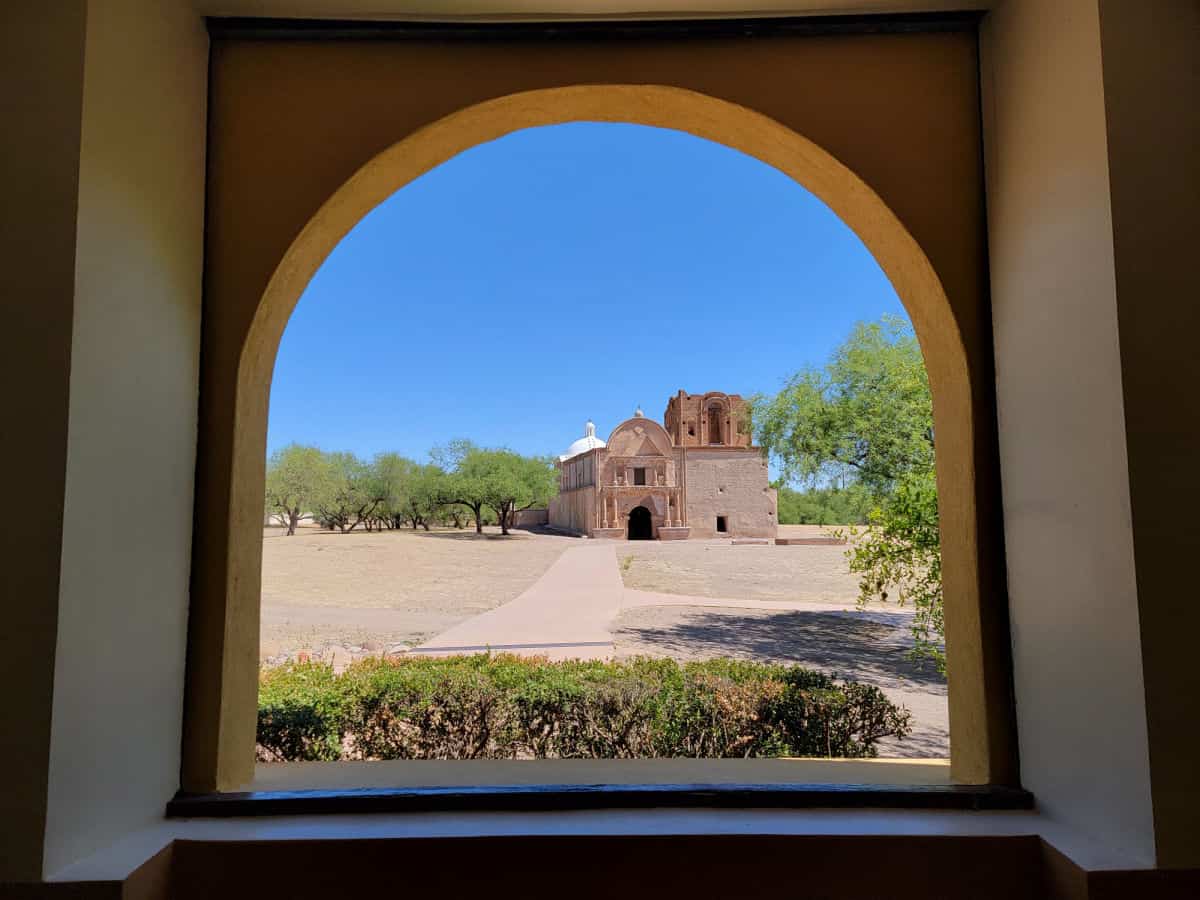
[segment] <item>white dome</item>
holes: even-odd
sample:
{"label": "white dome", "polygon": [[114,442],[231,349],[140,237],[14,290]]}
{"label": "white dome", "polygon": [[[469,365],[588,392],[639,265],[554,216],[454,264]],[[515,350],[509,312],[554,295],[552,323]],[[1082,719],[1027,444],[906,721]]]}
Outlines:
{"label": "white dome", "polygon": [[595,436],[595,424],[590,420],[586,422],[584,436],[574,441],[560,458],[560,460],[566,460],[593,449],[606,447],[606,443]]}

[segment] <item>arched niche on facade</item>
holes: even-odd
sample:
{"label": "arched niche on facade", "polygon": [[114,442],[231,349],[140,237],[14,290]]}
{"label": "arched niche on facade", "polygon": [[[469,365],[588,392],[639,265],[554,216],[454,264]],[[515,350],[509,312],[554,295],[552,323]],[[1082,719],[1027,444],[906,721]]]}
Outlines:
{"label": "arched niche on facade", "polygon": [[423,126],[364,164],[313,215],[278,262],[245,335],[236,372],[217,372],[217,379],[236,379],[228,459],[206,460],[212,480],[198,499],[198,519],[209,522],[200,538],[206,551],[220,560],[220,575],[196,579],[193,598],[184,753],[184,790],[228,789],[247,782],[253,774],[261,568],[261,519],[269,390],[277,349],[286,324],[310,279],[339,241],[371,210],[417,177],[467,149],[521,129],[577,121],[623,122],[678,130],[737,149],[785,173],[829,206],[863,241],[890,280],[909,313],[927,362],[938,438],[937,473],[940,495],[953,778],[965,784],[1014,780],[1006,669],[989,656],[1001,642],[985,629],[981,599],[976,482],[976,460],[990,458],[977,444],[977,422],[992,411],[977,409],[973,385],[986,385],[989,372],[971,369],[958,323],[937,273],[912,235],[871,187],[828,152],[787,126],[744,106],[683,88],[651,85],[593,84],[526,91],[474,104]]}
{"label": "arched niche on facade", "polygon": [[730,408],[728,396],[719,392],[710,392],[704,395],[701,408],[704,419],[703,443],[709,445],[719,445],[734,443],[730,438],[731,431]]}

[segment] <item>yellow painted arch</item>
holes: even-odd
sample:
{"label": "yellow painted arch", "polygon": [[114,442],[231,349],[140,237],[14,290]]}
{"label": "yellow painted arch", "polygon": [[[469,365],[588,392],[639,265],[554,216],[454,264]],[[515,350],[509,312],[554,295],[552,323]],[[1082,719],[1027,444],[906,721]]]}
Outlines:
{"label": "yellow painted arch", "polygon": [[221,720],[217,772],[201,780],[222,788],[247,781],[251,767],[257,687],[257,617],[238,628],[237,611],[256,610],[262,563],[258,540],[265,473],[263,457],[270,383],[279,342],[290,316],[309,281],[334,247],[364,216],[403,186],[463,151],[522,129],[578,121],[631,123],[678,130],[736,149],[784,172],[827,204],[861,239],[887,275],[909,313],[924,354],[931,384],[938,441],[937,470],[940,493],[953,778],[962,783],[987,783],[1009,769],[1007,761],[997,760],[996,720],[1008,711],[988,709],[989,691],[983,666],[975,482],[976,438],[971,382],[983,375],[971,372],[960,331],[940,280],[919,244],[874,190],[828,152],[786,126],[749,108],[683,88],[653,85],[596,84],[520,92],[471,105],[420,128],[370,160],[328,198],[295,239],[271,276],[242,349],[237,378],[227,557],[227,613],[219,704]]}

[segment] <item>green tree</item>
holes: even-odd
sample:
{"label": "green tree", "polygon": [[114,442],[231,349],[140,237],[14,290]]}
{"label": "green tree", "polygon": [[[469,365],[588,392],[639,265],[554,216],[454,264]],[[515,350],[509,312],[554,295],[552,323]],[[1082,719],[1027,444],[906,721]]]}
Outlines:
{"label": "green tree", "polygon": [[547,458],[523,456],[508,450],[486,451],[488,474],[484,481],[484,492],[487,504],[495,513],[503,534],[507,535],[512,524],[515,512],[541,505],[546,505],[557,492],[558,480],[553,464]]}
{"label": "green tree", "polygon": [[486,501],[484,485],[481,479],[481,466],[463,467],[468,457],[482,451],[467,439],[457,439],[431,449],[430,457],[444,472],[440,485],[440,500],[444,506],[454,506],[469,510],[474,520],[476,533],[482,534]]}
{"label": "green tree", "polygon": [[778,494],[777,521],[781,524],[854,525],[865,524],[875,503],[870,493],[861,484],[852,483],[844,487],[837,486],[820,488],[811,488],[801,491],[795,490],[777,481],[774,485]]}
{"label": "green tree", "polygon": [[444,505],[444,474],[440,468],[433,464],[422,464],[414,463],[409,473],[409,481],[403,504],[400,508],[401,515],[414,529],[421,527],[428,531],[432,519]]}
{"label": "green tree", "polygon": [[440,495],[444,503],[459,504],[471,510],[475,520],[477,533],[481,533],[485,508],[493,511],[504,535],[508,533],[514,512],[547,502],[557,492],[557,478],[552,463],[546,458],[523,456],[507,449],[483,449],[465,442],[457,442],[453,445],[433,451],[433,458],[451,463],[454,469],[446,475]]}
{"label": "green tree", "polygon": [[879,323],[859,323],[825,367],[803,369],[790,378],[776,397],[754,397],[751,408],[752,427],[760,444],[778,458],[785,481],[817,486],[845,473],[876,495],[887,495],[905,473],[933,467],[932,403],[924,361],[914,334],[903,320],[887,316]]}
{"label": "green tree", "polygon": [[407,489],[408,471],[413,462],[399,454],[391,452],[377,454],[372,463],[375,475],[379,482],[383,498],[375,512],[378,521],[386,528],[397,528],[403,525],[400,510],[404,502],[404,494]]}
{"label": "green tree", "polygon": [[466,527],[471,520],[470,511],[459,504],[454,503],[442,505],[439,509],[439,517],[442,524],[455,529],[462,529]]}
{"label": "green tree", "polygon": [[317,447],[291,444],[275,452],[267,462],[265,504],[268,513],[279,517],[289,536],[294,535],[297,526],[304,514],[313,512],[329,483],[330,471],[324,454]]}
{"label": "green tree", "polygon": [[443,474],[438,466],[431,464],[421,464],[395,453],[384,453],[376,456],[373,466],[382,489],[383,498],[377,514],[391,527],[398,528],[408,523],[414,529],[422,527],[429,531],[430,521],[442,504],[440,480]]}
{"label": "green tree", "polygon": [[344,533],[352,531],[361,524],[369,521],[386,498],[387,488],[373,465],[367,464],[350,452],[336,452],[324,454],[329,473],[329,477],[316,501],[316,507],[321,520],[327,527],[335,528]]}
{"label": "green tree", "polygon": [[[890,316],[877,323],[859,323],[824,368],[805,368],[792,377],[777,396],[753,398],[752,421],[759,443],[779,460],[784,478],[821,489],[839,475],[871,500],[866,529],[851,528],[852,543],[847,553],[851,571],[860,575],[860,604],[875,600],[914,604],[914,658],[930,658],[944,671],[944,626],[931,396],[923,358],[910,325]],[[785,513],[781,494],[780,521]]]}
{"label": "green tree", "polygon": [[457,471],[467,456],[472,452],[479,449],[471,440],[463,438],[458,438],[434,447],[429,454],[431,461],[445,472],[450,473]]}
{"label": "green tree", "polygon": [[860,574],[860,605],[876,599],[885,602],[893,596],[901,606],[911,602],[915,611],[911,629],[914,639],[913,658],[930,658],[941,673],[945,674],[944,621],[937,491],[932,467],[905,474],[890,497],[871,512],[869,528],[851,530],[854,539],[847,553],[851,571]]}

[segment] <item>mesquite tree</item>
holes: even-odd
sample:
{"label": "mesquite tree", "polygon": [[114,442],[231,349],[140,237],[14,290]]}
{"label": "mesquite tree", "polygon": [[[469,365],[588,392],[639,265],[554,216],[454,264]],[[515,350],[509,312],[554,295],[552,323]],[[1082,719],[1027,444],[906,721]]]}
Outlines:
{"label": "mesquite tree", "polygon": [[923,358],[912,328],[902,319],[887,316],[880,323],[859,323],[825,366],[801,369],[775,397],[755,397],[752,403],[752,424],[759,443],[775,457],[786,480],[824,488],[840,480],[867,491],[873,502],[866,529],[850,528],[853,541],[847,554],[851,570],[860,575],[860,603],[893,599],[901,604],[912,603],[916,613],[912,627],[916,656],[932,659],[944,672],[944,625],[931,395]]}
{"label": "mesquite tree", "polygon": [[343,452],[325,454],[330,473],[329,482],[317,501],[317,511],[323,523],[344,533],[352,531],[359,525],[370,520],[385,499],[386,489],[373,466],[364,462],[352,453]]}
{"label": "mesquite tree", "polygon": [[289,536],[294,535],[297,526],[304,515],[314,511],[320,498],[328,488],[331,474],[325,455],[316,447],[292,444],[277,451],[270,458],[267,464],[265,502],[267,513],[279,517]]}
{"label": "mesquite tree", "polygon": [[523,456],[507,449],[484,449],[461,441],[435,451],[434,458],[449,462],[453,468],[442,483],[442,499],[446,504],[454,503],[470,509],[475,520],[477,533],[482,533],[484,509],[493,510],[504,534],[508,534],[514,512],[548,502],[557,493],[557,479],[552,463],[546,458]]}

